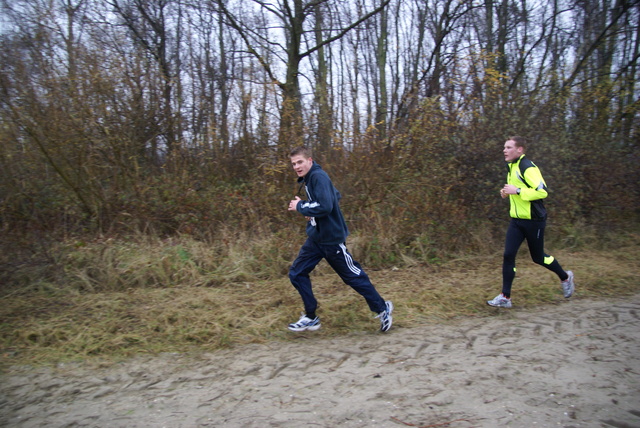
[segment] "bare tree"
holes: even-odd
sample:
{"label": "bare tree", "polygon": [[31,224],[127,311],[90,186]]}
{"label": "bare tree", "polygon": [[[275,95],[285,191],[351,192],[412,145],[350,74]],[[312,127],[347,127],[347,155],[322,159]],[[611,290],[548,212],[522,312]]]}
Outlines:
{"label": "bare tree", "polygon": [[[173,0],[159,0],[155,1],[141,0],[109,0],[109,3],[130,31],[133,38],[146,51],[152,56],[158,66],[163,80],[162,91],[163,106],[162,107],[163,136],[166,146],[166,153],[171,157],[179,149],[180,137],[178,128],[179,122],[174,115],[174,93],[180,78],[178,55],[180,49],[178,45],[172,45],[172,41],[179,44],[179,37],[177,33],[180,29],[179,24],[172,28],[167,16],[171,10],[171,6],[181,4]],[[158,141],[153,141],[152,153],[156,156],[159,152]],[[173,37],[169,36],[171,31],[175,32]]]}
{"label": "bare tree", "polygon": [[[460,43],[460,39],[453,39],[451,43],[447,44],[448,39],[452,33],[456,31],[463,21],[476,7],[473,1],[467,0],[462,1],[448,0],[444,2],[434,2],[433,7],[426,4],[424,9],[419,7],[416,13],[418,18],[416,22],[416,30],[419,36],[418,40],[425,40],[425,33],[432,35],[429,40],[432,44],[431,53],[427,55],[422,54],[424,46],[416,46],[415,51],[411,50],[412,56],[411,73],[412,79],[401,98],[397,113],[400,123],[406,123],[407,118],[419,99],[420,89],[423,88],[425,97],[432,97],[440,94],[440,85],[445,67],[443,55],[448,49],[455,53],[455,45]],[[426,64],[423,59],[423,55],[427,57]]]}
{"label": "bare tree", "polygon": [[[223,0],[217,0],[218,8],[225,16],[229,25],[233,27],[244,41],[250,54],[254,56],[266,71],[272,81],[278,85],[282,94],[282,102],[280,112],[280,128],[279,144],[286,146],[300,144],[304,134],[303,130],[301,96],[299,76],[300,72],[300,65],[303,60],[323,47],[339,39],[356,27],[381,11],[386,7],[390,0],[383,0],[380,5],[369,12],[362,15],[354,21],[344,25],[329,36],[304,50],[302,40],[308,30],[304,27],[310,18],[320,5],[332,0],[320,0],[304,2],[303,0],[285,0],[277,6],[257,0],[252,0],[256,5],[274,15],[282,26],[284,45],[278,42],[267,41],[258,36],[246,21],[240,20],[227,6]],[[283,80],[278,78],[274,64],[267,61],[261,51],[270,50],[272,46],[276,46],[282,50],[282,57],[285,63],[285,76]]]}
{"label": "bare tree", "polygon": [[316,45],[321,45],[317,52],[317,56],[315,100],[317,105],[317,138],[318,146],[321,152],[328,153],[331,143],[333,127],[333,117],[332,108],[330,103],[328,65],[325,50],[325,46],[321,44],[325,37],[323,33],[324,21],[324,13],[322,5],[318,4],[315,8],[315,26],[314,28]]}
{"label": "bare tree", "polygon": [[375,121],[375,125],[377,129],[378,138],[383,141],[387,140],[388,112],[388,104],[387,77],[388,37],[388,14],[387,10],[382,10],[378,15],[379,20],[377,41],[376,45],[376,57],[377,71],[379,82],[379,96],[377,97]]}

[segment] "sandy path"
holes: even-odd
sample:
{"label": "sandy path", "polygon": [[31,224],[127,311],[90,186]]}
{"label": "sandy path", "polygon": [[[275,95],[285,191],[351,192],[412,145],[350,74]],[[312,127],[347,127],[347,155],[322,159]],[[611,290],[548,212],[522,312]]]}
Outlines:
{"label": "sandy path", "polygon": [[[0,377],[0,426],[21,427],[302,427],[391,427],[414,426],[482,427],[640,427],[640,295],[622,300],[574,300],[534,311],[486,309],[495,316],[443,324],[392,329],[388,334],[360,333],[334,339],[321,339],[311,333],[301,333],[295,342],[244,346],[195,358],[173,354],[140,358],[97,370],[80,364],[49,369],[15,370]],[[401,308],[397,308],[396,316],[401,317]]]}

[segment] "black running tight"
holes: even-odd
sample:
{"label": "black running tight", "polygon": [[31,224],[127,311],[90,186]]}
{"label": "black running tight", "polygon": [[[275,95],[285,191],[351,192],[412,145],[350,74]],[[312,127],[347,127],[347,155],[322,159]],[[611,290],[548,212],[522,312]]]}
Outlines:
{"label": "black running tight", "polygon": [[556,273],[560,280],[565,280],[568,276],[556,259],[544,252],[544,233],[546,222],[542,221],[525,220],[512,218],[509,225],[506,236],[505,248],[503,262],[503,282],[502,293],[509,298],[516,271],[516,257],[522,242],[526,239],[531,257],[534,262]]}

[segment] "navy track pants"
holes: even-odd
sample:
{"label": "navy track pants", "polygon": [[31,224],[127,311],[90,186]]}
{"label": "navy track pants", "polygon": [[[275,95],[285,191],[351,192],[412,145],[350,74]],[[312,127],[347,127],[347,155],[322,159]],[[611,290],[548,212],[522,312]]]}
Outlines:
{"label": "navy track pants", "polygon": [[289,271],[289,277],[292,284],[299,293],[303,301],[305,312],[309,314],[315,313],[318,305],[312,289],[312,285],[309,275],[322,259],[324,258],[345,283],[350,286],[357,292],[364,297],[371,311],[378,313],[385,311],[386,307],[385,301],[379,294],[358,262],[354,260],[344,244],[326,245],[319,244],[310,239],[306,239]]}

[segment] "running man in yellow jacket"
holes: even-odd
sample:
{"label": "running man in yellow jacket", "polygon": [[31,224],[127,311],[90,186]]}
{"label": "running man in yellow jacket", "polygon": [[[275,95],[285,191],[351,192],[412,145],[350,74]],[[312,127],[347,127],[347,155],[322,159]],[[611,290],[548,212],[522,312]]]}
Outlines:
{"label": "running man in yellow jacket", "polygon": [[526,140],[522,137],[514,136],[505,141],[503,153],[508,166],[507,183],[500,191],[502,198],[510,198],[510,214],[511,220],[507,231],[503,263],[503,279],[502,292],[492,300],[486,302],[491,306],[507,308],[512,308],[511,297],[511,290],[516,271],[516,255],[521,244],[526,238],[532,260],[536,263],[554,272],[560,279],[565,299],[571,297],[574,291],[574,276],[572,271],[565,271],[557,260],[544,252],[544,233],[547,214],[542,200],[548,196],[546,184],[537,166],[525,156]]}

